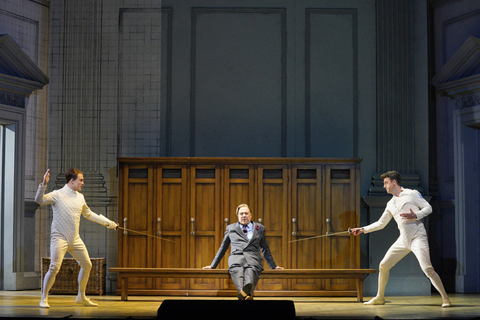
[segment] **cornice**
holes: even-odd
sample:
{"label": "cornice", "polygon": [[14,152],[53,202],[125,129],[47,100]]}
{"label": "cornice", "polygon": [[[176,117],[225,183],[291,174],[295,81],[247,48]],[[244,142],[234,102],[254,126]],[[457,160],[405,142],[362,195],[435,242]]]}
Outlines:
{"label": "cornice", "polygon": [[33,91],[41,88],[45,85],[49,83],[49,79],[43,72],[30,58],[15,42],[9,35],[0,35],[0,86],[9,91],[20,92],[28,95]]}
{"label": "cornice", "polygon": [[480,91],[480,39],[473,36],[470,36],[465,42],[445,64],[432,79],[432,84],[437,87],[437,92],[443,96],[447,96],[454,98],[460,95],[467,94]]}

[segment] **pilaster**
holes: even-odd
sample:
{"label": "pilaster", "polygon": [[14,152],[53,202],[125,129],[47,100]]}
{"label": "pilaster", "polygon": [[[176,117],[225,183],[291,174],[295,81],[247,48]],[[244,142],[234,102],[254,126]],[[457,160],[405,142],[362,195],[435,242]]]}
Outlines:
{"label": "pilaster", "polygon": [[[380,175],[386,171],[395,170],[401,173],[402,179],[402,186],[422,192],[420,176],[415,173],[415,92],[414,87],[415,80],[414,65],[414,4],[413,0],[397,1],[377,1],[377,144],[376,172],[372,178],[372,186],[369,190],[368,195],[363,198],[368,210],[368,224],[375,222],[380,218],[390,197],[383,188],[383,180]],[[430,283],[419,267],[415,257],[412,253],[403,259],[391,270],[389,282],[386,289],[386,295],[429,295],[431,291]],[[395,223],[391,223],[381,231],[367,235],[368,239],[369,267],[378,269],[379,264],[388,249],[398,237],[399,233]],[[378,273],[368,277],[365,281],[365,295],[370,296],[376,295],[378,282]]]}

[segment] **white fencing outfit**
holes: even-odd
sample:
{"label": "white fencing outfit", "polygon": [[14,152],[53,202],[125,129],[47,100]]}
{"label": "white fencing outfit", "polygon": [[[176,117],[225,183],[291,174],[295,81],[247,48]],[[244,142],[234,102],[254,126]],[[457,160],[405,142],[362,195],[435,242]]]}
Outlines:
{"label": "white fencing outfit", "polygon": [[90,220],[108,227],[109,228],[115,228],[117,224],[102,215],[98,215],[90,210],[85,201],[84,196],[80,193],[71,189],[67,184],[61,189],[45,194],[46,185],[40,184],[36,194],[35,201],[40,204],[51,204],[53,209],[53,219],[51,227],[51,238],[50,242],[51,262],[43,283],[41,307],[49,307],[47,301],[48,292],[54,284],[55,278],[61,267],[64,256],[67,251],[74,257],[79,264],[81,268],[78,278],[79,286],[78,296],[76,302],[91,306],[97,305],[86,298],[85,292],[92,266],[88,252],[79,234],[79,228],[81,215]]}
{"label": "white fencing outfit", "polygon": [[[420,266],[433,285],[440,293],[444,301],[449,301],[441,280],[431,264],[428,240],[427,235],[422,219],[432,212],[432,207],[421,195],[417,190],[401,188],[400,196],[395,196],[388,202],[385,210],[379,220],[363,228],[364,233],[370,233],[384,228],[390,221],[393,217],[397,223],[400,235],[396,241],[389,249],[379,265],[378,288],[378,292],[376,297],[365,304],[383,304],[384,300],[385,287],[388,281],[390,269],[399,261],[409,253],[413,252],[419,262]],[[418,219],[405,219],[399,215],[410,212],[411,209],[416,215]]]}

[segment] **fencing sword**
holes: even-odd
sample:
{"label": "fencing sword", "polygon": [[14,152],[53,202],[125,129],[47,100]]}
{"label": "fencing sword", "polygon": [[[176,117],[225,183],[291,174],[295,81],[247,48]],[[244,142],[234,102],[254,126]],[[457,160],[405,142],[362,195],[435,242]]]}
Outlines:
{"label": "fencing sword", "polygon": [[289,242],[295,242],[307,240],[319,238],[326,237],[328,237],[343,234],[347,234],[345,233],[351,234],[351,228],[347,228],[349,229],[346,231],[339,232],[333,233],[328,233],[324,235],[315,236],[301,239],[293,240],[287,242],[291,243]]}
{"label": "fencing sword", "polygon": [[145,233],[133,230],[122,227],[118,225],[116,229],[121,229],[125,231],[139,234],[147,236],[158,239],[171,242],[176,243],[175,241],[167,239],[157,236],[152,235]]}

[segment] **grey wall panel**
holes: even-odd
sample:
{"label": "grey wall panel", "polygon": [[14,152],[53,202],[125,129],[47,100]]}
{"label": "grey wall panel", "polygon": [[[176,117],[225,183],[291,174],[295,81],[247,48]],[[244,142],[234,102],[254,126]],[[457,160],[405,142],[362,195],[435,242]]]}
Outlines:
{"label": "grey wall panel", "polygon": [[480,24],[480,11],[479,9],[466,13],[443,22],[443,28],[442,32],[443,36],[443,63],[446,63],[461,46],[466,41],[469,36],[474,36],[480,39],[480,28],[478,27]]}
{"label": "grey wall panel", "polygon": [[285,11],[281,9],[193,9],[192,18],[192,47],[191,145],[191,156],[285,156],[285,123],[285,51]]}
{"label": "grey wall panel", "polygon": [[358,123],[357,90],[357,11],[353,9],[306,9],[306,48],[305,53],[306,59],[306,120],[305,118],[307,156],[318,157],[356,157],[358,153],[357,148]]}
{"label": "grey wall panel", "polygon": [[161,109],[160,104],[161,98],[161,55],[162,13],[160,8],[139,9],[120,9],[119,15],[118,49],[119,76],[118,81],[118,139],[118,156],[160,156]]}
{"label": "grey wall panel", "polygon": [[172,18],[173,12],[172,8],[162,8],[162,25],[161,30],[162,34],[161,39],[161,86],[161,95],[160,99],[161,107],[161,131],[159,132],[161,145],[160,152],[160,156],[171,156],[172,130],[172,39]]}

